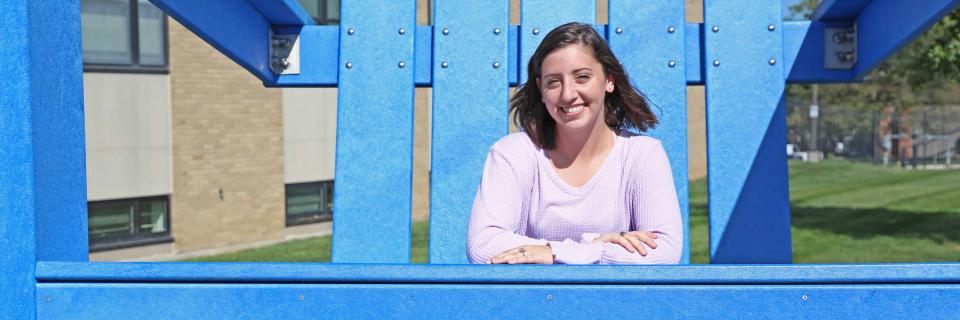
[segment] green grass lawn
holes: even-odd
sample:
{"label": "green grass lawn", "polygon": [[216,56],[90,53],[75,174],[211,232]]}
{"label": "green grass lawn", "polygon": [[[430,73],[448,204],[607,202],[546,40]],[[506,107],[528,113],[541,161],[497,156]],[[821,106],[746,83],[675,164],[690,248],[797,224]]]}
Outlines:
{"label": "green grass lawn", "polygon": [[[840,161],[825,161],[817,164],[790,161],[790,177],[793,253],[794,263],[916,262],[925,261],[960,261],[960,171],[917,171],[886,168]],[[188,261],[277,261],[322,262],[330,261],[331,237],[325,236],[221,255],[192,259]],[[707,185],[705,180],[696,180],[690,184],[691,210],[691,258],[693,263],[709,263],[707,201]],[[415,263],[427,263],[429,230],[427,221],[413,223],[413,231],[411,260]]]}
{"label": "green grass lawn", "polygon": [[790,164],[790,174],[793,256],[796,263],[860,262],[879,262],[960,261],[960,171],[940,171],[906,170],[837,161],[828,161],[816,164],[798,162]]}

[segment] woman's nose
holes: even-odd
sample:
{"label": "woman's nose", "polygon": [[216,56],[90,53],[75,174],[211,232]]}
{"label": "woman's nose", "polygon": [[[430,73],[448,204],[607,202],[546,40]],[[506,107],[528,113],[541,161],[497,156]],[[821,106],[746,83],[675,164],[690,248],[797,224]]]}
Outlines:
{"label": "woman's nose", "polygon": [[575,101],[577,98],[577,93],[573,86],[565,84],[562,89],[561,94],[561,102],[568,103]]}

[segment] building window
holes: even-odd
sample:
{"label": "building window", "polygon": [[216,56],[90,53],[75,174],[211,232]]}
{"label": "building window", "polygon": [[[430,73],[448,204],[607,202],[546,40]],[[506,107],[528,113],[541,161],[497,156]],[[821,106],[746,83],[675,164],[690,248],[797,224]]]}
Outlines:
{"label": "building window", "polygon": [[332,220],[333,212],[333,199],[334,181],[317,182],[290,184],[286,185],[286,225],[289,226],[328,221]]}
{"label": "building window", "polygon": [[299,2],[304,9],[313,17],[317,24],[322,25],[339,25],[340,1],[338,0],[299,0]]}
{"label": "building window", "polygon": [[173,241],[170,235],[169,197],[165,196],[156,197],[116,200],[88,202],[88,228],[90,251],[96,251]]}
{"label": "building window", "polygon": [[84,71],[132,72],[153,73],[166,73],[168,69],[167,48],[167,23],[164,13],[146,0],[81,0],[82,43]]}

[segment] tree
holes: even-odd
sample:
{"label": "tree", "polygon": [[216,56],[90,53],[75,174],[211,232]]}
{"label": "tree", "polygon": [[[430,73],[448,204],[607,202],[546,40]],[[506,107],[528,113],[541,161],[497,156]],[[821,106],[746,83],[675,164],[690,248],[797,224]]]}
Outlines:
{"label": "tree", "polygon": [[820,0],[801,0],[801,1],[789,7],[790,14],[787,18],[790,20],[810,20],[812,15]]}

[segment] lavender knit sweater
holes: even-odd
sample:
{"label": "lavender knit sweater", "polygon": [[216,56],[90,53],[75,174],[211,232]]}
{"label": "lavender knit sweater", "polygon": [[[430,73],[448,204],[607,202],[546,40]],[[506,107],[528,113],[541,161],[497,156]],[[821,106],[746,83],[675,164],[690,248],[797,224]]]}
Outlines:
{"label": "lavender knit sweater", "polygon": [[[542,245],[550,243],[558,263],[573,264],[674,264],[680,261],[683,239],[679,207],[669,163],[659,140],[622,131],[615,139],[613,148],[600,168],[586,184],[578,188],[570,186],[561,179],[543,150],[537,148],[525,133],[515,133],[502,138],[491,147],[485,163],[483,174],[472,209],[467,245],[467,253],[471,263],[489,263],[490,259],[507,250],[524,245]],[[647,256],[628,252],[616,243],[592,243],[599,234],[634,230],[659,232],[656,249],[647,249]]]}

